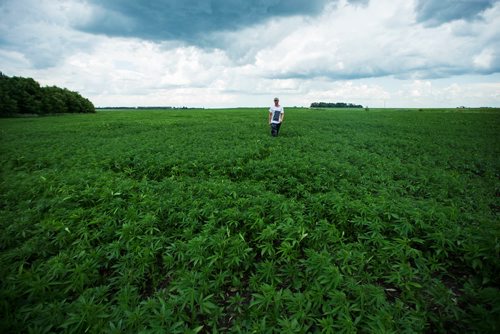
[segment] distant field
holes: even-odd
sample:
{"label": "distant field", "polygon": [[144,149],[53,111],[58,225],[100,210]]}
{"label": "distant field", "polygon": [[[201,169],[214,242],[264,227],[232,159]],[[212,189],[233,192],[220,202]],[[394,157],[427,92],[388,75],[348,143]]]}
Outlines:
{"label": "distant field", "polygon": [[287,109],[279,138],[270,138],[266,108],[207,110],[100,110],[95,114],[32,118],[0,119],[0,333],[110,332],[115,333],[255,332],[260,333],[498,333],[500,329],[500,109],[399,110],[378,109],[360,110]]}

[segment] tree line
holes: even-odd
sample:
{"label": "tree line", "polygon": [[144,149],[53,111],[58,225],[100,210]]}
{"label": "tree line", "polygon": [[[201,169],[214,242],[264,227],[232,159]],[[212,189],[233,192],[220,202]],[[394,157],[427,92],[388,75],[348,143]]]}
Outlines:
{"label": "tree line", "polygon": [[334,103],[320,102],[313,102],[310,107],[313,108],[363,108],[363,106],[350,103],[338,102]]}
{"label": "tree line", "polygon": [[197,107],[197,108],[182,106],[183,107],[169,106],[136,106],[132,107],[128,106],[113,106],[109,107],[99,107],[95,109],[104,110],[161,110],[182,109],[204,109],[201,107]]}
{"label": "tree line", "polygon": [[6,116],[20,114],[32,114],[39,115],[69,113],[95,113],[95,108],[92,102],[82,96],[77,92],[71,91],[65,88],[61,88],[54,86],[41,87],[39,83],[31,78],[15,77],[8,77],[0,71],[0,116]]}

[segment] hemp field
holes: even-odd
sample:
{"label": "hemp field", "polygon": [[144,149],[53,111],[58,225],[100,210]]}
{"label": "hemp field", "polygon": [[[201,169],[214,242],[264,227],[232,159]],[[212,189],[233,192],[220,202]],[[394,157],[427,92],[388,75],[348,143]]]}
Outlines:
{"label": "hemp field", "polygon": [[500,332],[500,110],[316,110],[287,108],[279,138],[270,138],[266,108],[209,110],[125,110],[99,111],[95,114],[54,117],[0,119],[0,332],[5,333],[75,333],[86,332],[135,333],[236,332],[275,333],[491,333]]}

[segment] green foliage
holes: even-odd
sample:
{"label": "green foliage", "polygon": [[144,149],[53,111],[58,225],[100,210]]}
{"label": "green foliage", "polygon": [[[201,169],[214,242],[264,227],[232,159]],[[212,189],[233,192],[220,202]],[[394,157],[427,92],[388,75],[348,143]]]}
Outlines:
{"label": "green foliage", "polygon": [[[499,111],[413,110],[327,111],[290,108],[279,138],[269,136],[266,109],[141,111],[107,111],[70,117],[1,119],[0,174],[0,332],[59,332],[162,333],[234,332],[291,333],[498,333],[500,310],[500,228],[498,223],[500,184]],[[56,89],[50,100],[40,100],[58,111],[68,106]]]}
{"label": "green foliage", "polygon": [[38,115],[68,113],[96,113],[93,104],[87,99],[83,97],[78,93],[57,87],[40,87],[39,83],[31,78],[13,77],[8,77],[0,72],[0,116],[9,116],[17,114],[25,114]]}
{"label": "green foliage", "polygon": [[314,102],[309,106],[312,108],[359,108],[357,109],[364,108],[362,107],[364,106],[355,104],[342,102],[331,103],[325,102]]}

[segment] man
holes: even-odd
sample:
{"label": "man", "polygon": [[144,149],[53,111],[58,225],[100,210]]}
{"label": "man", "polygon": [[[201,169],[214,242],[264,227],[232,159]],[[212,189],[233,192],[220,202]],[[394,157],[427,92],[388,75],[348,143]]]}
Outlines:
{"label": "man", "polygon": [[279,104],[279,100],[276,96],[276,98],[274,98],[274,105],[270,107],[269,112],[269,116],[268,120],[271,127],[271,135],[274,137],[278,136],[280,128],[284,118],[284,108]]}

